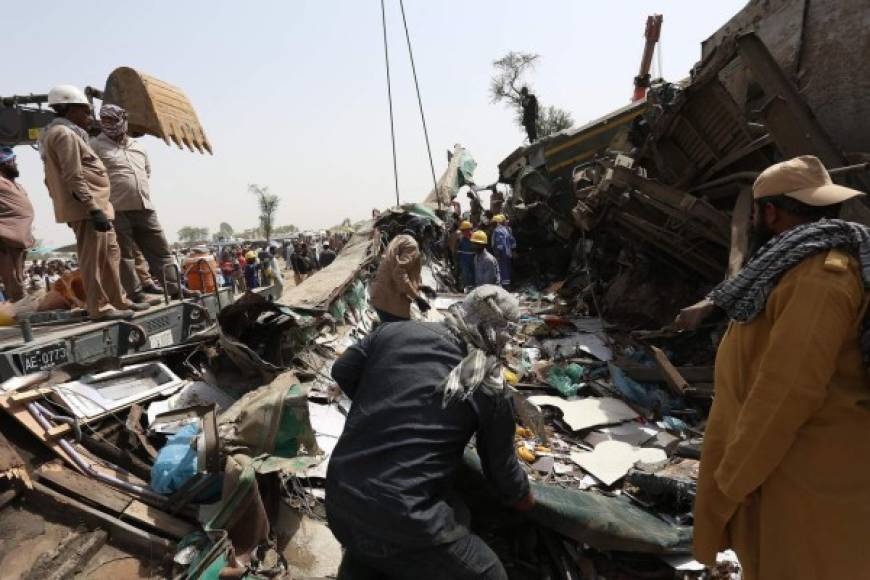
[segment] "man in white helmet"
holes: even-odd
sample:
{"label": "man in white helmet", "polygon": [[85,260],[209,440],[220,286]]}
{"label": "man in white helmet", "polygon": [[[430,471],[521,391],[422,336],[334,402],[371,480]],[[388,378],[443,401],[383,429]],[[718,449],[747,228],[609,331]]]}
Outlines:
{"label": "man in white helmet", "polygon": [[[49,92],[48,103],[58,115],[44,130],[39,141],[41,155],[44,163],[45,182],[53,202],[56,222],[69,224],[76,237],[77,251],[86,298],[86,307],[91,320],[106,320],[132,317],[134,310],[147,310],[148,304],[134,304],[128,300],[122,288],[119,276],[120,254],[112,224],[114,211],[109,199],[110,193],[108,176],[104,165],[88,144],[87,129],[92,121],[90,104],[82,90],[70,85],[58,85]],[[107,309],[102,308],[106,302],[111,306]]]}

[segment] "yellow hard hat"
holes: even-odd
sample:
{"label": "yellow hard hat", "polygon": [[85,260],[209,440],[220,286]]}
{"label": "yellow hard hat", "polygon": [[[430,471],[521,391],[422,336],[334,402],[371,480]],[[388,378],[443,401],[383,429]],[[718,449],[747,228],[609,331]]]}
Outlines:
{"label": "yellow hard hat", "polygon": [[471,242],[477,244],[484,245],[488,244],[488,237],[484,231],[478,230],[473,233],[471,238]]}
{"label": "yellow hard hat", "polygon": [[497,223],[502,223],[506,221],[506,217],[502,214],[498,214],[493,217],[493,221]]}
{"label": "yellow hard hat", "polygon": [[472,229],[473,227],[472,223],[471,222],[467,220],[463,220],[459,225],[459,229],[463,231]]}
{"label": "yellow hard hat", "polygon": [[257,258],[257,254],[253,251],[248,251],[245,256],[246,260],[252,260]]}

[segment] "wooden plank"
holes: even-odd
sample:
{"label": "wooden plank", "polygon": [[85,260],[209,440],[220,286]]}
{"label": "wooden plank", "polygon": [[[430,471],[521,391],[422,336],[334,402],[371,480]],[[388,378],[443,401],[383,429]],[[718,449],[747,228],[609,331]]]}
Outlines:
{"label": "wooden plank", "polygon": [[[617,364],[630,378],[640,382],[664,382],[665,378],[659,367],[650,367],[626,364]],[[699,367],[695,366],[688,366],[686,367],[676,367],[679,374],[688,382],[692,384],[701,383],[713,383],[714,368],[710,366]]]}
{"label": "wooden plank", "polygon": [[198,528],[193,524],[144,503],[132,495],[89,477],[80,474],[64,467],[58,463],[43,465],[37,472],[40,478],[63,490],[67,494],[96,505],[102,510],[117,515],[122,520],[138,526],[159,530],[162,535],[178,540]]}
{"label": "wooden plank", "polygon": [[144,503],[135,498],[120,516],[122,521],[129,521],[137,525],[142,524],[160,530],[162,534],[176,539],[180,539],[189,534],[199,529],[199,527]]}
{"label": "wooden plank", "polygon": [[650,345],[649,348],[653,355],[655,361],[663,375],[667,384],[675,395],[682,396],[689,385],[687,381],[681,376],[679,372],[670,361],[665,353],[656,346]]}
{"label": "wooden plank", "polygon": [[40,480],[47,480],[57,487],[72,495],[83,498],[104,508],[113,513],[122,513],[130,504],[133,500],[132,496],[93,479],[68,469],[57,463],[52,463],[41,466],[36,472]]}
{"label": "wooden plank", "polygon": [[62,423],[53,427],[46,432],[46,436],[51,439],[58,439],[69,435],[73,428],[67,423]]}
{"label": "wooden plank", "polygon": [[167,539],[145,531],[84,503],[54,490],[42,483],[35,482],[32,490],[28,492],[38,503],[41,509],[49,509],[68,521],[76,523],[84,521],[94,528],[106,529],[109,533],[112,540],[122,548],[130,548],[138,552],[155,555],[160,554],[172,555],[175,548],[175,543]]}
{"label": "wooden plank", "polygon": [[76,470],[81,471],[77,465],[61,446],[58,441],[48,437],[47,432],[36,420],[29,412],[24,404],[13,402],[10,396],[0,397],[0,405],[7,413],[11,415],[23,426],[48,447],[59,457]]}

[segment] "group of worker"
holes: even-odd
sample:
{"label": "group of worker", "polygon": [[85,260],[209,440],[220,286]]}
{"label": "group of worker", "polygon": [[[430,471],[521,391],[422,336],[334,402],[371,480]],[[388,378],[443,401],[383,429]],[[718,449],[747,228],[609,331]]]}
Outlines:
{"label": "group of worker", "polygon": [[491,238],[483,228],[475,230],[471,221],[463,220],[450,240],[449,248],[454,258],[464,291],[468,292],[475,287],[488,284],[499,285],[508,288],[512,283],[512,262],[517,243],[504,214],[497,214],[492,219],[493,225]]}
{"label": "group of worker", "polygon": [[[74,233],[87,313],[92,320],[123,319],[160,302],[164,284],[171,295],[179,295],[179,283],[175,261],[151,200],[149,182],[151,170],[146,150],[129,136],[127,111],[117,105],[105,104],[100,108],[99,135],[90,138],[93,120],[90,101],[81,89],[70,85],[59,85],[48,93],[48,104],[58,116],[39,134],[39,149],[44,166],[45,182],[52,200],[56,222],[68,224]],[[15,181],[19,174],[13,149],[5,148],[0,153],[0,273],[10,299],[17,300],[23,296],[23,265],[27,249],[32,246],[33,208],[22,186]],[[181,291],[186,297],[194,293],[182,287]]]}

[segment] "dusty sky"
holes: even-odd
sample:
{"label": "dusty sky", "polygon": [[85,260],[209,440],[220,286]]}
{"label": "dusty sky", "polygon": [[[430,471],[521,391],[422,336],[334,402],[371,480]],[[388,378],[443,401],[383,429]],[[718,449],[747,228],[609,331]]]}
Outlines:
{"label": "dusty sky", "polygon": [[[124,2],[78,0],[75,5],[57,0],[37,3],[14,2],[4,8],[4,46],[18,48],[4,61],[0,95],[47,92],[53,84],[68,83],[102,88],[109,73],[118,66],[131,66],[182,88],[194,104],[215,150],[214,156],[195,154],[144,136],[153,166],[152,195],[169,239],[184,225],[207,227],[213,232],[223,220],[239,231],[257,224],[257,208],[247,184],[265,185],[282,197],[276,224],[292,223],[303,229],[333,226],[346,217],[356,220],[394,202],[380,9],[378,0],[262,0],[246,3],[211,0]],[[571,0],[407,0],[405,4],[437,173],[446,167],[446,150],[461,142],[478,159],[477,183],[491,183],[497,176],[497,164],[524,139],[505,106],[490,104],[488,86],[493,61],[511,50],[540,53],[542,59],[529,79],[542,105],[555,104],[570,111],[578,125],[627,104],[641,55],[646,15],[663,13],[662,58],[664,78],[682,79],[700,56],[700,44],[746,3],[742,0],[613,0],[606,2]],[[432,186],[397,0],[386,0],[397,133],[401,201],[421,200]],[[21,147],[18,154],[22,177],[36,208],[36,235],[51,248],[74,241],[69,228],[54,221],[37,152]]]}

